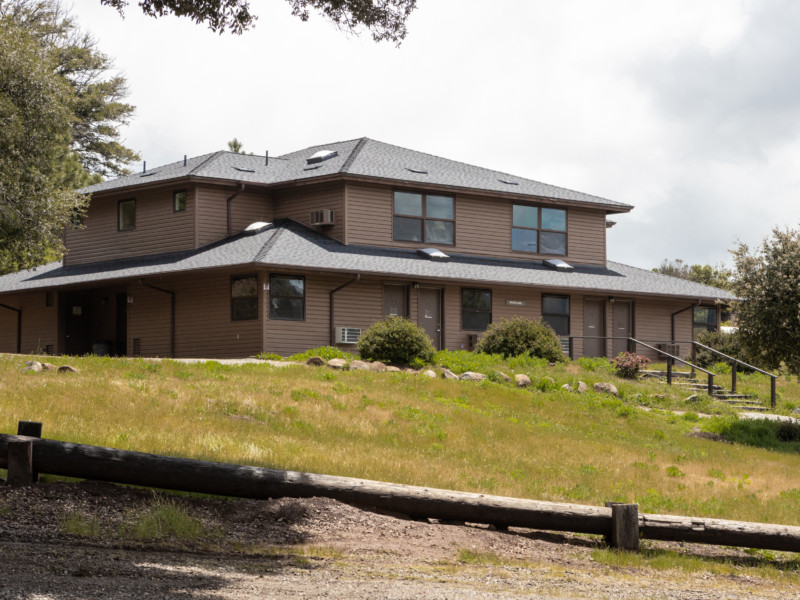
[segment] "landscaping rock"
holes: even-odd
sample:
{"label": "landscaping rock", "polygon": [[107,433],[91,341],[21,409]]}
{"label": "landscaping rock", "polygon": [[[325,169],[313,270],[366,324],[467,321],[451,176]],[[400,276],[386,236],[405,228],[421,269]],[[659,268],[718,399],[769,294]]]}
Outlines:
{"label": "landscaping rock", "polygon": [[527,375],[523,374],[515,374],[515,380],[517,387],[523,387],[521,388],[527,387],[531,385],[531,380]]}
{"label": "landscaping rock", "polygon": [[588,385],[584,382],[579,380],[577,388],[577,392],[581,394],[588,392],[590,389]]}
{"label": "landscaping rock", "polygon": [[58,368],[58,373],[79,373],[78,369],[69,365],[63,365],[59,367]]}
{"label": "landscaping rock", "polygon": [[698,401],[698,395],[695,394],[688,397],[683,402],[694,403]]}
{"label": "landscaping rock", "polygon": [[459,379],[458,375],[447,369],[443,369],[442,374],[442,378],[449,380],[457,380]]}
{"label": "landscaping rock", "polygon": [[30,361],[24,364],[23,371],[38,372],[42,372],[43,368],[41,363],[37,361]]}
{"label": "landscaping rock", "polygon": [[328,361],[328,366],[334,369],[341,370],[346,369],[348,364],[346,360],[341,358],[335,358]]}
{"label": "landscaping rock", "polygon": [[400,372],[401,370],[400,368],[393,366],[387,366],[385,369],[386,372]]}
{"label": "landscaping rock", "polygon": [[482,381],[486,379],[486,375],[481,373],[473,372],[466,372],[462,374],[460,379],[466,381]]}
{"label": "landscaping rock", "polygon": [[567,391],[571,392],[572,390],[571,386],[570,385],[565,383],[561,387],[561,389]]}
{"label": "landscaping rock", "polygon": [[375,361],[369,364],[369,368],[371,371],[378,372],[384,372],[387,370],[387,366],[383,363],[379,361]]}
{"label": "landscaping rock", "polygon": [[511,378],[506,374],[502,372],[497,372],[497,374],[499,377],[501,379],[506,382],[510,382],[511,380]]}
{"label": "landscaping rock", "polygon": [[371,366],[369,363],[359,360],[355,360],[350,363],[350,370],[370,370]]}
{"label": "landscaping rock", "polygon": [[618,390],[613,384],[605,382],[599,382],[594,384],[593,388],[595,392],[601,393],[605,393],[610,394],[614,396],[618,396]]}
{"label": "landscaping rock", "polygon": [[42,367],[44,371],[53,371],[58,369],[58,367],[50,363],[44,362],[46,363],[42,363]]}
{"label": "landscaping rock", "polygon": [[432,370],[426,370],[421,373],[421,375],[431,378],[435,378],[437,377],[436,373]]}
{"label": "landscaping rock", "polygon": [[324,366],[327,364],[325,360],[320,357],[315,356],[308,358],[305,364],[309,366]]}

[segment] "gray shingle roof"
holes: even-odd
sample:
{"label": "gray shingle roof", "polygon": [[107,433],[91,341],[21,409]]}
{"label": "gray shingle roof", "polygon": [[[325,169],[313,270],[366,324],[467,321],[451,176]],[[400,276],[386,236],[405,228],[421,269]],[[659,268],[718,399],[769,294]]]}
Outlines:
{"label": "gray shingle roof", "polygon": [[[83,188],[81,192],[90,193],[129,188],[143,184],[191,177],[196,179],[227,180],[266,185],[275,185],[338,174],[414,183],[446,186],[461,189],[508,193],[600,205],[612,212],[628,212],[633,206],[485,168],[463,163],[365,138],[351,140],[315,146],[281,156],[270,157],[268,165],[264,156],[245,155],[222,151],[189,159],[186,165],[180,161]],[[337,151],[338,156],[313,165],[307,165],[306,159],[322,148]]]}
{"label": "gray shingle roof", "polygon": [[525,285],[568,291],[593,291],[617,294],[625,293],[710,300],[731,300],[735,297],[727,291],[613,262],[608,262],[608,267],[578,266],[571,272],[557,272],[537,262],[512,259],[493,259],[453,254],[448,262],[433,261],[422,257],[412,250],[345,245],[290,220],[282,220],[256,232],[240,234],[196,250],[83,265],[63,267],[57,262],[33,270],[0,276],[0,294],[66,285],[88,284],[191,271],[201,269],[249,265],[255,265],[273,268],[385,275],[442,281],[475,282],[485,284]]}

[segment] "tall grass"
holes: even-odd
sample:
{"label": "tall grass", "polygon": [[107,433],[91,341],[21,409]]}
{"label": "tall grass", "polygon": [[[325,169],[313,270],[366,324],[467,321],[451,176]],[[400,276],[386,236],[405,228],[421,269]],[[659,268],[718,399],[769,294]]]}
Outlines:
{"label": "tall grass", "polygon": [[[52,360],[78,366],[80,374],[22,373],[20,356],[0,356],[0,432],[15,432],[18,419],[43,421],[44,437],[162,454],[528,498],[596,504],[611,500],[639,502],[643,511],[712,516],[722,518],[800,524],[800,484],[796,483],[800,455],[692,437],[697,414],[679,418],[663,408],[698,408],[684,404],[682,394],[661,384],[619,380],[598,365],[562,364],[552,367],[533,360],[524,364],[496,363],[497,370],[528,373],[535,385],[525,390],[503,383],[435,380],[406,373],[343,372],[297,366],[278,368],[257,364],[234,367],[212,362],[188,365],[177,362],[87,357]],[[620,399],[589,392],[583,395],[560,390],[562,384],[580,381],[611,381],[620,389]]]}

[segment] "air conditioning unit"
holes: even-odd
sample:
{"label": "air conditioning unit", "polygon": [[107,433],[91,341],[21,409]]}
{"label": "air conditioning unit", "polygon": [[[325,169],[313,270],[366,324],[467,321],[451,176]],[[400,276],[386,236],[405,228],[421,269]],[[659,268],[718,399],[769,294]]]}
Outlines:
{"label": "air conditioning unit", "polygon": [[311,211],[310,216],[310,224],[313,226],[329,226],[334,224],[334,218],[335,214],[333,209],[325,209],[323,210],[319,210]]}
{"label": "air conditioning unit", "polygon": [[335,338],[337,344],[356,344],[361,334],[361,328],[345,327],[335,327]]}

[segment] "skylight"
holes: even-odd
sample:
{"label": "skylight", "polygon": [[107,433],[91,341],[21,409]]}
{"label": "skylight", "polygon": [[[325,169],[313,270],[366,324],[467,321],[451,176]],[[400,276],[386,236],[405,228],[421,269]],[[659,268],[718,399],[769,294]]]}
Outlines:
{"label": "skylight", "polygon": [[242,231],[249,232],[257,231],[266,227],[270,225],[270,223],[266,222],[257,221],[252,223],[246,227]]}
{"label": "skylight", "polygon": [[447,261],[450,257],[446,254],[439,250],[435,248],[426,248],[422,249],[418,249],[417,253],[426,258],[437,261]]}
{"label": "skylight", "polygon": [[544,261],[544,264],[550,268],[556,270],[556,271],[567,272],[574,270],[573,266],[560,259],[550,259]]}
{"label": "skylight", "polygon": [[313,164],[322,162],[333,158],[338,156],[338,151],[326,149],[324,149],[317,152],[307,159],[307,164]]}

